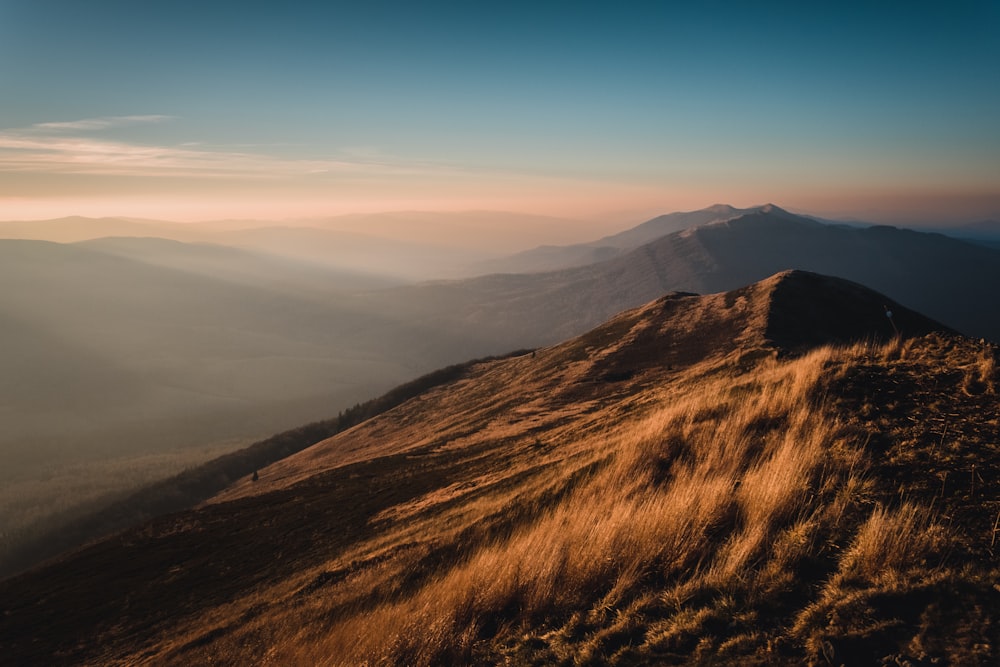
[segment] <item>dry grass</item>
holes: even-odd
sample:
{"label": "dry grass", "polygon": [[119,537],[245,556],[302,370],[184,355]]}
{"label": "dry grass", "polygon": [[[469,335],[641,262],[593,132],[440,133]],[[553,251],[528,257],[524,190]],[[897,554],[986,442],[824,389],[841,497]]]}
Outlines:
{"label": "dry grass", "polygon": [[[672,395],[644,419],[595,436],[577,445],[607,457],[599,471],[536,521],[505,538],[472,547],[466,560],[435,575],[414,593],[387,600],[335,622],[318,642],[292,649],[281,658],[304,663],[428,665],[497,658],[496,651],[581,662],[627,653],[621,639],[627,637],[629,650],[645,656],[680,647],[730,613],[734,598],[770,599],[795,590],[797,564],[813,555],[821,538],[847,545],[853,526],[844,522],[845,513],[860,514],[867,493],[861,442],[833,416],[821,400],[820,379],[835,352],[827,349],[790,363],[766,362],[748,385],[734,385],[728,374],[701,380],[698,391]],[[853,564],[872,558],[873,567],[908,553],[903,544],[879,539],[890,533],[886,511],[878,508],[862,523],[851,551]],[[743,645],[758,647],[774,630],[766,625],[716,648],[727,652]],[[673,596],[674,608],[665,608],[663,599]]]}
{"label": "dry grass", "polygon": [[[884,659],[984,665],[998,658],[996,566],[977,551],[961,513],[986,497],[963,499],[899,476],[926,452],[945,453],[964,471],[963,451],[943,445],[938,425],[909,420],[908,395],[945,414],[974,414],[990,394],[960,391],[969,376],[988,386],[997,379],[991,351],[934,338],[815,351],[801,358],[779,359],[764,354],[710,359],[681,373],[660,369],[620,385],[586,385],[586,362],[520,358],[493,365],[468,384],[422,397],[414,412],[396,410],[329,443],[355,455],[392,432],[415,487],[400,475],[400,500],[382,504],[355,524],[358,537],[290,575],[191,615],[144,645],[144,659],[156,664],[365,665],[509,664],[872,664]],[[101,657],[101,663],[136,663],[135,655]],[[972,442],[973,426],[951,425]],[[993,524],[997,509],[991,505],[983,520]]]}
{"label": "dry grass", "polygon": [[963,389],[968,394],[978,394],[982,393],[995,394],[998,375],[996,358],[997,354],[996,350],[990,346],[983,346],[973,364],[967,369]]}
{"label": "dry grass", "polygon": [[[870,601],[893,592],[906,605],[921,586],[945,585],[945,556],[956,538],[927,507],[905,502],[891,509],[877,502],[863,433],[841,421],[823,396],[830,374],[869,357],[884,363],[915,357],[913,345],[894,341],[885,346],[821,351],[788,363],[764,362],[749,386],[732,385],[728,376],[700,380],[698,390],[672,396],[643,420],[602,435],[585,446],[608,454],[607,465],[543,518],[509,537],[475,549],[467,561],[440,573],[415,592],[334,624],[319,642],[290,653],[297,661],[342,664],[432,664],[489,661],[590,663],[664,659],[675,653],[706,659],[740,655],[763,662],[787,660],[788,644],[798,641],[806,658],[815,662],[864,656],[866,650],[892,649],[883,609],[873,609]],[[810,603],[809,577],[828,573],[815,601]],[[976,366],[981,381],[994,376],[986,361]],[[840,640],[853,635],[862,649]],[[841,616],[852,619],[850,628],[841,624]]]}

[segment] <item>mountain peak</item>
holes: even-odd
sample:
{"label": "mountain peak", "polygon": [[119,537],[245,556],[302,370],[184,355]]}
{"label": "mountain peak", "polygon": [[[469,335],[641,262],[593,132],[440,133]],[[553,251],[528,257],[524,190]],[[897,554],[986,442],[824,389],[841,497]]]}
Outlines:
{"label": "mountain peak", "polygon": [[933,332],[952,332],[948,328],[901,305],[879,293],[851,281],[800,270],[787,270],[740,289],[702,296],[683,292],[673,292],[643,306],[623,313],[590,332],[564,345],[596,352],[605,346],[605,351],[596,353],[599,376],[622,377],[656,365],[685,366],[736,352],[742,354],[758,350],[772,350],[780,354],[794,354],[825,345],[848,344],[864,340],[887,340],[896,335],[911,337]]}
{"label": "mountain peak", "polygon": [[727,204],[714,204],[702,210],[702,212],[711,213],[722,215],[730,215],[735,216],[755,213],[770,214],[789,214],[788,212],[775,204],[769,202],[762,205],[758,205],[743,209],[737,208]]}
{"label": "mountain peak", "polygon": [[763,205],[753,207],[747,211],[747,214],[767,215],[768,216],[800,220],[798,219],[806,220],[806,218],[792,213],[772,203],[767,203]]}
{"label": "mountain peak", "polygon": [[730,205],[726,204],[716,203],[702,210],[706,212],[721,214],[737,214],[739,210]]}
{"label": "mountain peak", "polygon": [[[734,215],[717,221],[724,224],[742,226],[748,224],[755,226],[763,224],[793,224],[797,226],[805,225],[811,227],[822,226],[822,223],[810,218],[793,213],[771,203],[752,207],[748,209],[736,210]],[[692,231],[697,231],[699,227],[694,227]]]}

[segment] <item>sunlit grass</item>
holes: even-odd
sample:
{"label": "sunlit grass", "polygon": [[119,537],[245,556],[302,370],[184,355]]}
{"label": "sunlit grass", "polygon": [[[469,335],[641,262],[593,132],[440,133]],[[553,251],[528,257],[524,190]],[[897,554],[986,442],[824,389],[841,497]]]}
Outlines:
{"label": "sunlit grass", "polygon": [[[987,664],[996,656],[996,567],[986,555],[998,500],[992,489],[940,488],[937,472],[969,475],[968,461],[996,460],[996,417],[978,415],[997,379],[993,348],[932,336],[923,339],[820,349],[800,357],[746,356],[709,359],[663,380],[598,398],[559,397],[537,387],[580,390],[587,364],[543,351],[484,367],[460,392],[446,386],[337,437],[328,444],[358,457],[390,435],[409,444],[403,468],[422,471],[411,478],[387,467],[404,484],[421,482],[404,500],[374,513],[356,527],[358,538],[294,574],[207,609],[149,644],[147,657],[162,664],[358,665],[521,664],[869,664],[871,657],[934,658],[949,664]],[[330,484],[347,484],[332,468]],[[951,420],[943,438],[939,418]]]}

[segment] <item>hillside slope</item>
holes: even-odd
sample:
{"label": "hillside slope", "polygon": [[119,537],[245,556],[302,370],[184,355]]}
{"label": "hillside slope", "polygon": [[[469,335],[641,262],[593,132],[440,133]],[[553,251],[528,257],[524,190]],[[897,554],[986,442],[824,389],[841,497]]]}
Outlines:
{"label": "hillside slope", "polygon": [[[705,296],[672,294],[620,315],[583,336],[532,354],[481,364],[369,421],[259,471],[193,511],[166,516],[0,584],[0,651],[15,663],[80,664],[656,664],[688,662],[739,664],[876,664],[881,660],[991,665],[1000,657],[995,520],[1000,504],[996,348],[966,340],[858,285],[801,272],[787,272],[734,292]],[[889,305],[905,338],[893,338],[882,308]]]}

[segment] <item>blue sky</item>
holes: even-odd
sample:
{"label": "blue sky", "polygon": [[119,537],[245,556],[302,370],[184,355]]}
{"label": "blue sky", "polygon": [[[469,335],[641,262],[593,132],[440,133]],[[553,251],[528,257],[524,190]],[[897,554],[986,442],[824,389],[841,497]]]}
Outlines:
{"label": "blue sky", "polygon": [[487,208],[590,217],[635,217],[723,202],[745,205],[769,201],[818,214],[913,222],[972,220],[1000,216],[1000,2],[906,3],[635,3],[163,2],[0,0],[0,207],[0,218],[85,214],[197,219],[261,215],[276,218],[401,209],[457,210]]}

